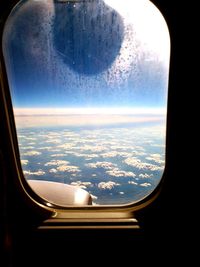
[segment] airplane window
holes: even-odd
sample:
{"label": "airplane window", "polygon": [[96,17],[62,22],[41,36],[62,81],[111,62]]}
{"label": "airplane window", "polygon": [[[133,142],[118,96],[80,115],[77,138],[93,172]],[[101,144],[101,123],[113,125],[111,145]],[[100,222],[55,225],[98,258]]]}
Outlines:
{"label": "airplane window", "polygon": [[[25,178],[33,189],[40,195],[47,199],[43,186],[44,182],[51,191],[48,201],[64,206],[79,203],[89,203],[93,205],[121,205],[138,202],[153,192],[161,181],[165,166],[165,149],[168,81],[170,49],[170,40],[167,26],[162,15],[149,0],[126,0],[122,1],[104,0],[67,1],[53,0],[22,0],[13,9],[5,25],[3,37],[3,51],[12,99],[22,169]],[[65,188],[70,200],[68,188],[76,191],[76,201],[65,202]],[[61,185],[65,185],[62,189],[62,202],[56,196]]]}

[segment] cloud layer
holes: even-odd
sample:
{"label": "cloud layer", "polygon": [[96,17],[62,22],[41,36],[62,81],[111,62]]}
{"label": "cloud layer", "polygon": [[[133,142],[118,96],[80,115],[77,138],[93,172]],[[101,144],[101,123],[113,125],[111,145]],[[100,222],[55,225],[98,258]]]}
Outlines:
{"label": "cloud layer", "polygon": [[122,204],[138,200],[148,194],[154,189],[161,179],[165,164],[164,127],[161,125],[150,125],[126,127],[123,125],[116,127],[93,127],[88,129],[87,127],[75,128],[46,128],[18,129],[18,136],[20,147],[21,162],[26,179],[41,179],[65,183],[80,187],[88,191],[91,195],[96,205],[103,204]]}

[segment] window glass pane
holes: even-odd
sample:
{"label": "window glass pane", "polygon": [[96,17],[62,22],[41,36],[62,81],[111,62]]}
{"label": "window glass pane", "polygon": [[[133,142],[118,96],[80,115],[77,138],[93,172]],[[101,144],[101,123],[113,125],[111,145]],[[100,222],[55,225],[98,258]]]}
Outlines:
{"label": "window glass pane", "polygon": [[20,157],[24,175],[27,180],[41,180],[62,183],[83,189],[91,194],[94,205],[111,205],[125,204],[138,201],[150,194],[156,187],[161,180],[165,165],[165,141],[170,42],[167,26],[161,14],[152,3],[146,0],[105,0],[83,1],[23,0],[15,7],[8,18],[4,31],[3,40],[3,50],[12,98],[20,152]]}

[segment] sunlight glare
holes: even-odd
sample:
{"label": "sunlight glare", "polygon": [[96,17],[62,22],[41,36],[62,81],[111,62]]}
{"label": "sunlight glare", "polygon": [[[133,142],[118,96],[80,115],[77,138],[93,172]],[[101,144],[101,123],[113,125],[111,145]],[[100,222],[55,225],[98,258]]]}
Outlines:
{"label": "sunlight glare", "polygon": [[124,1],[108,0],[104,0],[106,4],[116,9],[124,18],[128,22],[133,23],[136,34],[138,38],[143,44],[143,48],[146,47],[154,53],[157,54],[160,59],[162,59],[167,66],[169,62],[169,47],[170,47],[169,43],[170,41],[168,29],[164,18],[160,12],[153,3],[147,0],[128,0]]}

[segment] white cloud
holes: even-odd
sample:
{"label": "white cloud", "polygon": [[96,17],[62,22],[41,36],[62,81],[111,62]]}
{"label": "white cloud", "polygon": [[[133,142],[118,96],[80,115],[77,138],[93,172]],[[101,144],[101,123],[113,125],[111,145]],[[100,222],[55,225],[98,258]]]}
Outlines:
{"label": "white cloud", "polygon": [[29,171],[31,170],[27,171],[23,170],[25,171],[23,171],[24,175],[30,175],[41,176],[45,174],[45,172],[41,170],[40,170],[33,172]]}
{"label": "white cloud", "polygon": [[46,140],[49,139],[47,140],[59,139],[60,135],[61,136],[63,135],[60,133],[52,132],[48,132],[46,133],[42,133],[37,135],[37,137],[41,138],[40,139]]}
{"label": "white cloud", "polygon": [[111,176],[118,177],[133,177],[133,179],[136,175],[132,172],[131,172],[120,170],[118,168],[114,168],[111,170],[106,171],[107,174]]}
{"label": "white cloud", "polygon": [[155,153],[154,154],[150,154],[150,156],[156,159],[160,159],[162,157],[161,154]]}
{"label": "white cloud", "polygon": [[44,142],[46,143],[50,143],[57,144],[61,143],[61,140],[59,139],[50,139],[49,137],[49,139]]}
{"label": "white cloud", "polygon": [[26,150],[34,149],[36,147],[30,146],[23,146],[22,144],[21,149]]}
{"label": "white cloud", "polygon": [[29,145],[31,146],[37,144],[34,142],[30,142],[26,144]]}
{"label": "white cloud", "polygon": [[46,163],[45,166],[58,166],[66,164],[70,163],[69,162],[65,160],[51,160],[51,161]]}
{"label": "white cloud", "polygon": [[51,150],[53,148],[50,146],[44,146],[46,147],[41,147],[37,149],[39,150]]}
{"label": "white cloud", "polygon": [[150,154],[150,156],[145,158],[148,160],[153,161],[158,164],[163,164],[166,162],[162,159],[162,155],[158,154]]}
{"label": "white cloud", "polygon": [[90,159],[99,157],[99,155],[97,154],[82,154],[82,156],[86,158],[90,158]]}
{"label": "white cloud", "polygon": [[118,154],[118,152],[116,151],[109,151],[111,152],[107,152],[100,155],[104,158],[108,158],[108,157],[112,158],[117,156]]}
{"label": "white cloud", "polygon": [[151,186],[151,184],[149,183],[143,183],[141,184],[140,185],[140,186],[145,187]]}
{"label": "white cloud", "polygon": [[123,161],[128,165],[136,168],[145,170],[158,171],[163,170],[163,167],[158,166],[148,163],[144,162],[140,162],[142,161],[134,157],[132,158],[128,158]]}
{"label": "white cloud", "polygon": [[[52,125],[57,126],[57,125],[62,126],[74,126],[81,125],[79,126],[93,125],[91,126],[98,125],[104,125],[123,124],[139,122],[161,121],[162,120],[160,116],[150,115],[137,116],[137,115],[130,116],[123,112],[120,114],[119,110],[117,107],[118,112],[115,115],[112,108],[110,112],[105,110],[106,114],[102,109],[98,115],[93,109],[94,114],[90,113],[86,114],[84,110],[85,108],[81,110],[76,108],[76,114],[66,113],[64,117],[60,114],[56,113],[56,109],[51,109],[50,114],[48,109],[45,116],[44,109],[37,109],[38,116],[32,115],[36,112],[33,109],[29,110],[25,110],[21,112],[17,112],[19,114],[15,116],[18,127],[52,126]],[[24,122],[24,118],[23,114],[27,115],[26,116],[26,120]],[[81,119],[79,118],[81,113]],[[52,115],[53,112],[53,117]],[[15,113],[16,114],[16,110]]]}
{"label": "white cloud", "polygon": [[[127,151],[130,147],[126,145],[124,145],[114,144],[110,146],[110,149],[114,150],[112,151],[119,150]],[[116,141],[117,144],[119,141]]]}
{"label": "white cloud", "polygon": [[57,170],[63,172],[68,172],[73,173],[80,172],[79,168],[76,166],[62,165],[61,164],[58,168],[57,166]]}
{"label": "white cloud", "polygon": [[81,176],[76,174],[79,172],[74,173],[70,174],[71,177],[75,177],[79,176],[79,177]]}
{"label": "white cloud", "polygon": [[114,186],[118,186],[121,184],[117,183],[116,183],[112,181],[107,181],[109,182],[101,182],[98,184],[98,188],[103,189],[107,189],[112,190],[110,189],[114,188]]}
{"label": "white cloud", "polygon": [[53,138],[61,135],[59,131],[59,133],[57,132],[48,132],[48,134],[43,136],[51,138]]}
{"label": "white cloud", "polygon": [[22,155],[27,156],[36,156],[41,155],[41,152],[35,151],[27,151],[29,152],[22,153]]}
{"label": "white cloud", "polygon": [[69,162],[65,160],[51,160],[51,161],[46,163],[45,166],[57,166],[56,170],[55,168],[50,169],[49,172],[56,173],[58,171],[62,172],[66,172],[75,173],[80,172],[79,168],[76,166],[69,165],[68,166]]}
{"label": "white cloud", "polygon": [[[164,115],[165,113],[165,109],[163,108],[142,108],[144,107],[139,108],[119,107],[115,108],[111,107],[106,108],[104,107],[100,108],[96,107],[92,108],[79,108],[75,107],[77,108],[14,108],[15,115],[17,116],[21,116],[25,115],[34,116],[45,116],[49,115],[50,116],[54,115],[55,116],[61,116],[65,115],[64,117],[72,114],[75,120],[76,114],[80,122],[80,114],[81,114],[83,118],[83,115],[95,115],[93,114],[100,115],[107,115],[105,116],[111,115],[111,120],[113,115],[128,115],[129,119],[130,115],[144,115],[148,114],[155,115]],[[65,132],[70,134],[71,132],[72,131],[67,131]],[[54,132],[50,132],[52,134],[58,134]],[[93,116],[95,121],[96,117]],[[139,121],[143,121],[144,120],[139,120]]]}
{"label": "white cloud", "polygon": [[112,157],[111,158],[118,156],[125,157],[131,157],[132,155],[132,153],[125,152],[115,151],[111,151],[107,152],[100,155],[104,158]]}
{"label": "white cloud", "polygon": [[29,161],[27,160],[21,160],[21,164],[23,165],[27,165]]}
{"label": "white cloud", "polygon": [[91,186],[92,184],[93,183],[89,182],[75,181],[77,182],[72,182],[71,185],[81,187],[81,188],[85,189],[88,187],[86,186]]}
{"label": "white cloud", "polygon": [[65,143],[56,147],[59,148],[68,150],[74,148],[74,144],[72,143]]}
{"label": "white cloud", "polygon": [[62,157],[67,155],[63,154],[59,153],[61,154],[52,154],[51,157]]}
{"label": "white cloud", "polygon": [[93,153],[102,152],[108,149],[106,148],[108,147],[100,146],[86,145],[83,146],[74,148],[77,149],[80,151],[91,151]]}
{"label": "white cloud", "polygon": [[138,185],[138,183],[133,181],[129,181],[128,184]]}
{"label": "white cloud", "polygon": [[103,162],[89,163],[88,163],[84,165],[90,168],[96,168],[94,169],[99,168],[103,168],[107,170],[114,169],[112,168],[116,167],[116,164],[110,162],[106,162],[107,161]]}
{"label": "white cloud", "polygon": [[88,157],[90,159],[99,157],[99,155],[97,154],[89,154],[76,152],[72,151],[68,151],[67,154],[70,154],[77,157],[83,157],[87,159]]}
{"label": "white cloud", "polygon": [[157,143],[150,145],[154,147],[165,148],[165,144],[155,144]]}
{"label": "white cloud", "polygon": [[53,168],[48,171],[51,173],[57,173],[57,169]]}
{"label": "white cloud", "polygon": [[52,147],[50,151],[52,152],[56,152],[57,153],[61,151],[60,149]]}
{"label": "white cloud", "polygon": [[77,133],[72,132],[68,131],[68,132],[65,131],[63,135],[63,137],[67,137],[68,138],[72,137],[73,138],[79,136]]}
{"label": "white cloud", "polygon": [[136,149],[133,153],[133,155],[138,156],[145,156],[146,154],[146,153],[142,151],[138,151]]}
{"label": "white cloud", "polygon": [[25,138],[26,140],[26,136],[24,135],[20,135],[19,133],[18,138]]}
{"label": "white cloud", "polygon": [[148,173],[142,174],[143,173],[139,174],[139,177],[142,178],[149,178],[153,177],[153,174],[146,174]]}
{"label": "white cloud", "polygon": [[26,141],[27,140],[35,141],[36,139],[37,138],[29,137],[25,137]]}
{"label": "white cloud", "polygon": [[84,159],[87,161],[90,161],[94,158],[88,158],[90,157]]}

